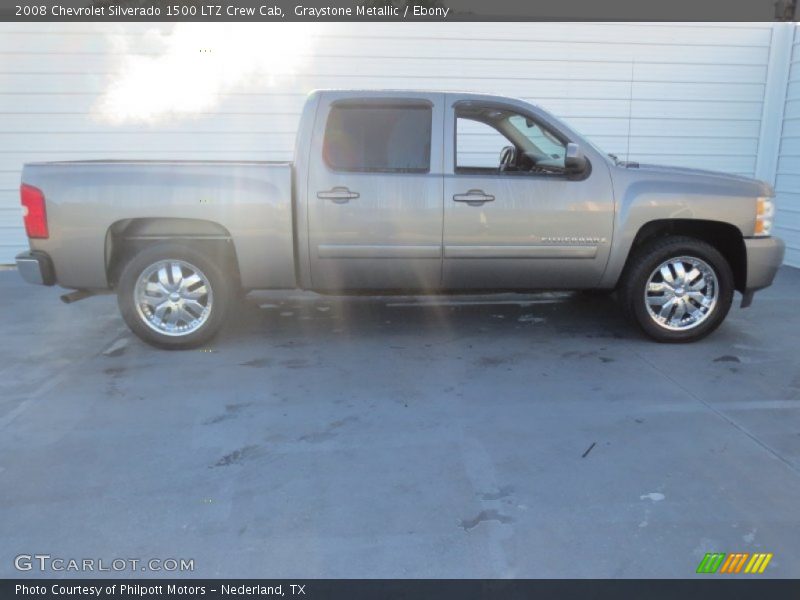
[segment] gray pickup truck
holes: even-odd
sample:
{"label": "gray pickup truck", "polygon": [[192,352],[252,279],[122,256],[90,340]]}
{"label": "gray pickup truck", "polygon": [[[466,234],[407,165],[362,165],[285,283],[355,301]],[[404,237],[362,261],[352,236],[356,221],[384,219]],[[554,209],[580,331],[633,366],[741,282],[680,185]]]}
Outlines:
{"label": "gray pickup truck", "polygon": [[730,309],[735,289],[742,293],[742,307],[750,304],[754,292],[771,284],[785,252],[782,241],[770,236],[774,211],[772,187],[760,181],[719,173],[618,161],[541,108],[510,98],[464,93],[350,90],[312,92],[303,110],[292,163],[200,161],[88,161],[27,164],[23,169],[21,193],[30,250],[17,256],[18,269],[27,282],[73,288],[64,301],[114,289],[123,318],[138,337],[161,348],[186,348],[206,342],[218,331],[230,306],[248,290],[301,288],[324,293],[439,293],[556,290],[616,291],[623,309],[646,334],[658,341],[679,342],[698,340],[718,327]]}

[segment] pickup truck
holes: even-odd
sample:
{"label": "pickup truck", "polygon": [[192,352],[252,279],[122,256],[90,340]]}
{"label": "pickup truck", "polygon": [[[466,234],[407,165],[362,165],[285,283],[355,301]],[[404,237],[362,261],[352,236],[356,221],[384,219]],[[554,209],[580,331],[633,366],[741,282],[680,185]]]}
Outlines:
{"label": "pickup truck", "polygon": [[647,336],[664,343],[698,340],[718,327],[727,315],[736,289],[748,307],[755,291],[770,285],[783,258],[784,244],[772,235],[774,191],[768,184],[748,178],[714,172],[624,162],[600,150],[571,127],[539,107],[516,99],[478,94],[417,91],[320,91],[310,93],[302,113],[292,162],[156,161],[86,161],[25,164],[20,193],[30,250],[17,256],[18,271],[28,282],[74,289],[61,298],[68,302],[102,291],[115,291],[122,316],[132,331],[145,341],[163,348],[187,348],[206,342],[219,330],[230,307],[248,290],[301,288],[327,294],[411,294],[552,290],[615,291],[624,310]]}

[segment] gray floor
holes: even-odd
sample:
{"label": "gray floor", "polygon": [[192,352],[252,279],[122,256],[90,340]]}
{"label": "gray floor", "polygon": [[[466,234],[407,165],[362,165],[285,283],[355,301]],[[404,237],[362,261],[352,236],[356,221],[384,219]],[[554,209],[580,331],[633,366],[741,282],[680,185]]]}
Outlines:
{"label": "gray floor", "polygon": [[612,301],[547,295],[486,299],[334,299],[306,295],[256,296],[231,327],[207,349],[183,352],[157,351],[134,339],[121,324],[113,296],[92,298],[68,307],[58,301],[59,290],[24,285],[13,271],[0,272],[0,336],[0,577],[18,576],[12,558],[21,553],[44,553],[63,558],[192,558],[199,577],[688,577],[706,552],[774,552],[765,576],[800,577],[800,312],[800,272],[785,268],[774,287],[758,295],[752,309],[736,309],[713,337],[695,345],[669,346],[647,342],[620,319]]}

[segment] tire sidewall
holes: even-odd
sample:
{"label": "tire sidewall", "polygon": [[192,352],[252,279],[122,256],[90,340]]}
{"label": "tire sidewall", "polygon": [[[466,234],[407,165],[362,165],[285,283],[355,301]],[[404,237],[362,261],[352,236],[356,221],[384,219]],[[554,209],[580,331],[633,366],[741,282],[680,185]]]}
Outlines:
{"label": "tire sidewall", "polygon": [[[215,263],[207,258],[200,252],[186,244],[166,242],[144,248],[131,259],[122,270],[117,288],[118,305],[123,318],[131,330],[143,341],[163,349],[182,349],[196,347],[208,341],[218,332],[224,321],[230,303],[231,293],[223,272]],[[159,333],[151,328],[142,320],[137,309],[134,294],[136,283],[142,272],[156,262],[170,259],[183,261],[200,269],[206,277],[212,292],[214,301],[209,316],[199,329],[184,336],[171,336]]]}
{"label": "tire sidewall", "polygon": [[[680,238],[657,246],[642,255],[632,271],[627,291],[629,310],[644,333],[655,340],[663,342],[687,342],[699,340],[714,331],[726,317],[732,303],[734,287],[733,274],[729,264],[719,251],[704,242],[687,238]],[[653,321],[648,311],[645,300],[645,288],[650,276],[657,267],[668,259],[681,256],[693,257],[702,260],[712,268],[716,276],[719,289],[716,304],[710,316],[698,326],[684,331],[674,331],[663,328]]]}

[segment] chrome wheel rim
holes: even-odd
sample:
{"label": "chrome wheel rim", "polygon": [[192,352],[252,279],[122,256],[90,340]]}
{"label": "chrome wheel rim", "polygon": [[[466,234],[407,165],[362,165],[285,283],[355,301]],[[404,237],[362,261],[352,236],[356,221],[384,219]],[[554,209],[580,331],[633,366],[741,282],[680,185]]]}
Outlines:
{"label": "chrome wheel rim", "polygon": [[713,268],[704,261],[695,257],[682,256],[667,259],[653,271],[647,281],[644,296],[645,305],[651,319],[662,328],[673,331],[684,331],[698,327],[709,318],[716,306],[719,293],[719,285],[717,276]]}
{"label": "chrome wheel rim", "polygon": [[212,309],[213,295],[209,280],[200,269],[182,260],[170,259],[159,261],[149,266],[140,274],[134,289],[134,300],[139,316],[148,327],[160,334],[177,337],[188,335],[198,330],[208,319]]}

